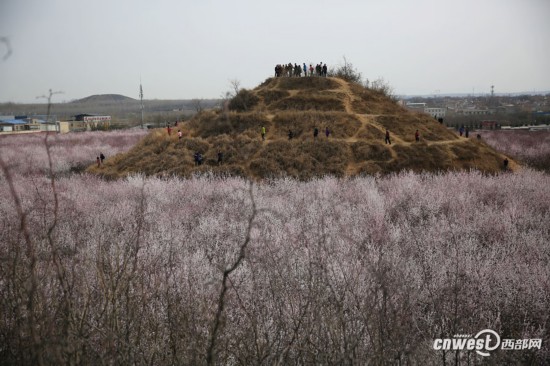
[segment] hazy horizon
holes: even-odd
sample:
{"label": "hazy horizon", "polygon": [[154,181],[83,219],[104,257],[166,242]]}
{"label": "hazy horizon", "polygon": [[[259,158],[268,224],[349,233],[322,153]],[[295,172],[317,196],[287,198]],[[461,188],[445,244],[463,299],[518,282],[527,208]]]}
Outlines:
{"label": "hazy horizon", "polygon": [[[435,97],[440,98],[444,97],[457,98],[470,96],[475,97],[484,97],[490,95],[490,93],[477,93],[473,95],[470,93],[440,93],[435,95],[433,94],[410,94],[396,95],[397,97],[410,98],[431,98]],[[93,94],[70,100],[57,100],[63,97],[59,95],[55,95],[52,99],[52,104],[60,104],[78,102],[89,97],[95,96],[112,95],[120,95],[126,97],[132,98],[133,101],[139,102],[139,97],[130,97],[122,94],[114,93],[106,93],[104,94]],[[495,96],[505,97],[509,96],[514,97],[522,95],[542,95],[544,96],[550,94],[550,90],[546,91],[535,92],[531,91],[525,91],[506,93],[495,93]],[[216,97],[210,98],[184,98],[176,99],[172,98],[168,99],[150,98],[144,98],[144,101],[151,102],[157,101],[161,102],[166,101],[181,101],[198,99],[207,100],[221,100],[220,96]],[[0,104],[8,104],[12,103],[17,104],[42,104],[47,105],[47,99],[43,98],[36,99],[24,102],[0,101]]]}
{"label": "hazy horizon", "polygon": [[345,1],[324,0],[300,2],[281,0],[275,4],[248,0],[227,1],[209,0],[199,2],[162,0],[154,3],[138,0],[75,2],[67,0],[39,1],[4,0],[0,5],[0,37],[6,37],[12,50],[8,58],[8,43],[0,43],[0,102],[37,103],[46,101],[35,97],[47,94],[49,89],[64,92],[51,98],[56,104],[98,94],[119,94],[138,99],[141,78],[145,99],[217,99],[230,88],[229,80],[240,80],[241,87],[253,88],[271,76],[276,63],[326,63],[329,67],[341,64],[344,56],[369,80],[384,78],[398,95],[489,94],[493,84],[497,94],[550,91],[550,41],[550,24],[546,19],[550,11],[550,0],[488,0],[481,2],[466,0],[461,2],[442,0]]}

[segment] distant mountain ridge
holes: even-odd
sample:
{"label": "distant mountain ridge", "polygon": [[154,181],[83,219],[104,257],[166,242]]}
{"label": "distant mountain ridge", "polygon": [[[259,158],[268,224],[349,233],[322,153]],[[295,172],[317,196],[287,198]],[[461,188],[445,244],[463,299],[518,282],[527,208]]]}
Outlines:
{"label": "distant mountain ridge", "polygon": [[93,95],[80,99],[69,102],[72,103],[94,103],[103,102],[101,103],[110,102],[125,102],[123,101],[134,102],[138,100],[123,95],[117,94],[100,94],[98,95]]}

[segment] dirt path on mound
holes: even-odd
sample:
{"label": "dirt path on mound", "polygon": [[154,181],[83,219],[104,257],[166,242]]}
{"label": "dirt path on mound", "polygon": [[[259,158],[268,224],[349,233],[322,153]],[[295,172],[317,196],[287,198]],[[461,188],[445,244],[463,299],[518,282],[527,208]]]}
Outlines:
{"label": "dirt path on mound", "polygon": [[[328,91],[345,95],[342,100],[345,112],[356,117],[361,124],[353,136],[341,139],[337,139],[350,144],[361,141],[370,142],[376,141],[380,138],[365,138],[365,136],[373,135],[373,128],[379,131],[381,136],[385,136],[386,128],[376,120],[379,114],[359,114],[354,111],[353,104],[357,99],[347,82],[338,78],[331,78],[337,83],[339,87],[327,90]],[[412,142],[406,141],[390,131],[392,145],[386,145],[392,158],[385,163],[390,163],[399,159],[398,155],[393,147],[398,146],[414,146],[419,143],[415,141]],[[423,146],[444,145],[459,145],[467,141],[467,139],[459,138],[460,139],[430,141],[422,140],[421,143],[426,144]],[[351,161],[346,165],[345,174],[349,176],[357,175],[365,163]],[[514,171],[521,169],[521,166],[509,157],[509,170]],[[272,140],[271,130],[266,133],[266,140],[263,144],[268,144],[279,139]],[[273,121],[275,117],[275,113],[269,113],[266,116],[269,121]],[[298,94],[300,90],[288,90],[290,96],[294,96]],[[253,159],[261,156],[263,148],[253,155]],[[270,89],[279,89],[280,79],[276,84],[271,86]],[[503,160],[506,156],[499,153]]]}
{"label": "dirt path on mound", "polygon": [[[351,142],[355,142],[359,140],[358,136],[363,132],[367,130],[367,124],[379,130],[384,136],[386,131],[385,127],[380,124],[374,120],[380,115],[370,114],[361,114],[355,113],[352,106],[353,102],[356,98],[350,88],[348,83],[341,79],[335,78],[332,79],[340,85],[340,89],[333,89],[333,91],[342,93],[347,97],[343,100],[346,113],[357,116],[361,124],[361,126],[354,135],[350,138],[346,139],[346,141]],[[390,137],[393,143],[394,140],[397,143],[405,143],[402,139],[394,135]]]}
{"label": "dirt path on mound", "polygon": [[340,86],[341,87],[337,89],[333,89],[330,91],[339,92],[345,94],[346,98],[343,100],[344,104],[345,112],[351,114],[355,114],[352,107],[352,101],[356,99],[352,92],[348,84],[349,83],[344,82],[344,80],[337,78],[332,78],[332,80],[336,81]]}

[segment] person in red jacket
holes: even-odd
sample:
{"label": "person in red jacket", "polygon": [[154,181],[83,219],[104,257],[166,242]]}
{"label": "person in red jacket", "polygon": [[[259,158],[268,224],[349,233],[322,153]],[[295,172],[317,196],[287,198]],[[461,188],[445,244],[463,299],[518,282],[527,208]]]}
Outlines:
{"label": "person in red jacket", "polygon": [[415,135],[415,141],[419,142],[420,141],[420,137],[419,132],[420,131],[416,130]]}

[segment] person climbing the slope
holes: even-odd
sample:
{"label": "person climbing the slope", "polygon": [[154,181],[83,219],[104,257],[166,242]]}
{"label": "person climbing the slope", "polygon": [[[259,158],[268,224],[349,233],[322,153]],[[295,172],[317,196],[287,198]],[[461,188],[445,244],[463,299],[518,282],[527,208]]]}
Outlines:
{"label": "person climbing the slope", "polygon": [[195,166],[199,166],[202,165],[203,159],[203,157],[201,153],[197,151],[194,154],[194,158]]}
{"label": "person climbing the slope", "polygon": [[390,133],[388,129],[386,129],[385,138],[385,142],[386,144],[390,144],[391,146]]}
{"label": "person climbing the slope", "polygon": [[314,138],[314,140],[316,140],[318,136],[319,132],[318,128],[316,127],[315,126],[313,134]]}
{"label": "person climbing the slope", "polygon": [[265,141],[266,130],[265,126],[262,126],[261,129],[261,133],[262,141]]}
{"label": "person climbing the slope", "polygon": [[420,137],[419,132],[420,131],[416,130],[415,135],[415,141],[418,142],[420,141]]}

